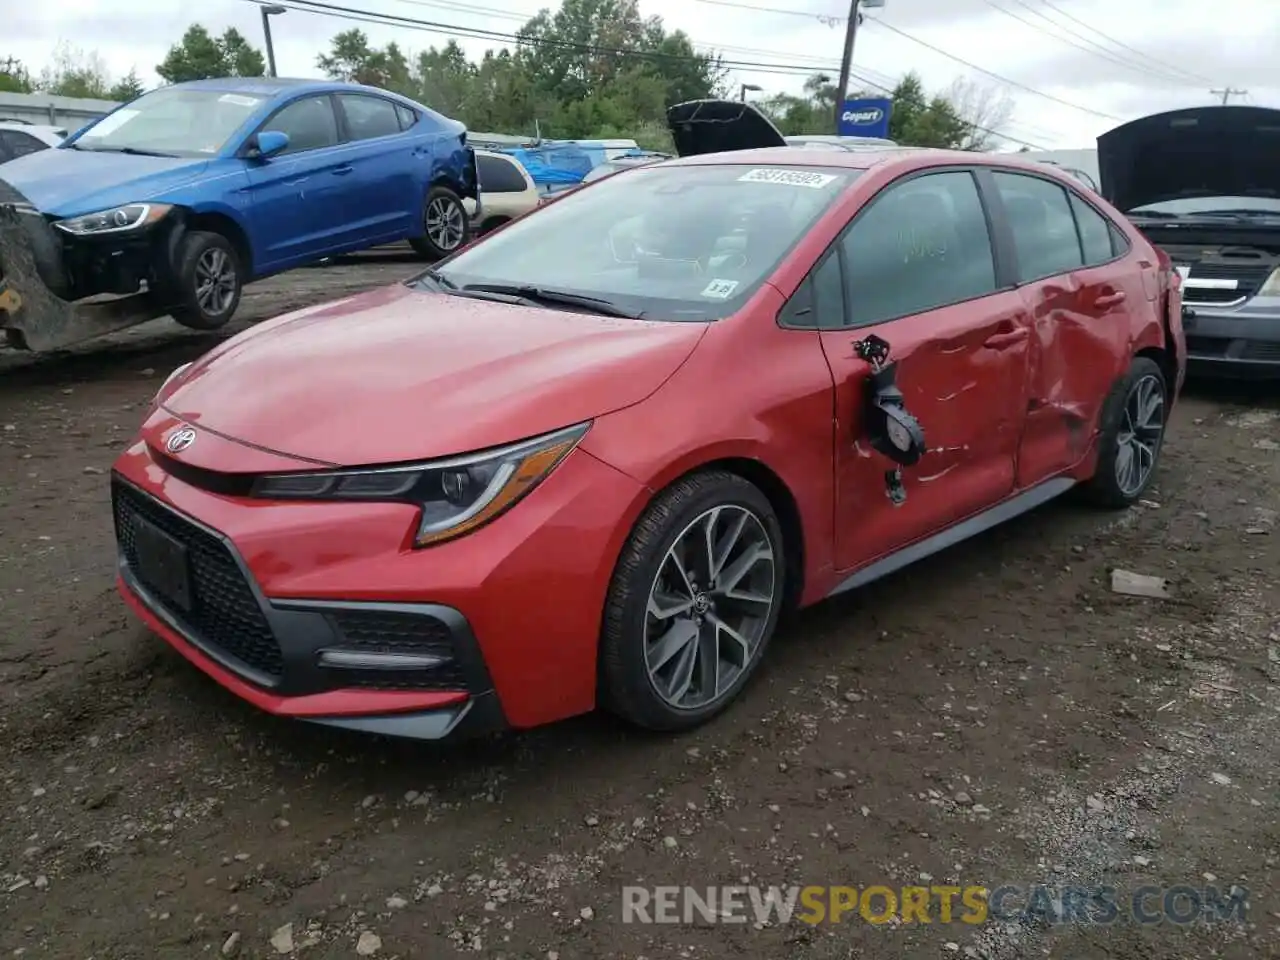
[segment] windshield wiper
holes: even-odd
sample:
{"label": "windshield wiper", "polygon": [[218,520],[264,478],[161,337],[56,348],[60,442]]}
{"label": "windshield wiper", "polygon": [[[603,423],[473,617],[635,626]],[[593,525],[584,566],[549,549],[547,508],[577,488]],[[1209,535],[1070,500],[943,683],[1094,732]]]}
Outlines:
{"label": "windshield wiper", "polygon": [[101,147],[81,148],[93,152],[112,152],[129,155],[171,158],[177,158],[176,154],[131,147]]}
{"label": "windshield wiper", "polygon": [[640,319],[644,314],[620,307],[610,300],[530,285],[477,283],[465,285],[453,292],[463,295],[474,294],[491,294],[507,298],[514,298],[532,305],[560,305],[577,307],[600,315],[630,319]]}

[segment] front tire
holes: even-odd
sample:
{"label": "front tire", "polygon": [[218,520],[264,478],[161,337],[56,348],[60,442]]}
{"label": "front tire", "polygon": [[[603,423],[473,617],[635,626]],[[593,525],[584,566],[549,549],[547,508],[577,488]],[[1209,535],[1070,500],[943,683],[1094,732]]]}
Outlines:
{"label": "front tire", "polygon": [[774,632],[783,603],[786,563],[781,525],[767,498],[747,480],[725,471],[708,471],[682,479],[662,493],[639,520],[619,559],[607,598],[600,649],[601,695],[605,706],[632,724],[651,730],[674,731],[696,727],[720,712],[735,699],[757,669]]}
{"label": "front tire", "polygon": [[1104,405],[1099,443],[1099,457],[1095,475],[1083,486],[1086,497],[1096,505],[1110,509],[1123,509],[1131,506],[1141,498],[1153,480],[1161,453],[1168,415],[1168,386],[1161,368],[1148,357],[1136,357],[1125,377],[1118,382]]}
{"label": "front tire", "polygon": [[435,186],[428,193],[424,203],[423,236],[410,238],[410,245],[420,256],[434,260],[443,259],[464,246],[471,239],[471,223],[462,201],[454,191],[444,186]]}
{"label": "front tire", "polygon": [[205,331],[216,330],[227,324],[235,313],[243,290],[243,266],[233,245],[222,234],[206,231],[192,231],[182,239],[178,254],[175,282],[178,303],[170,313],[174,320],[188,328]]}

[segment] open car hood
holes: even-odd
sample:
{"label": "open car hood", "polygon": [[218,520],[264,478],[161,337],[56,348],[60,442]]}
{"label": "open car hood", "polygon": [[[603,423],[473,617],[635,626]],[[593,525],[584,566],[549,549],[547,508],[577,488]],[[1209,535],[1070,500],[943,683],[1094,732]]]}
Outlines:
{"label": "open car hood", "polygon": [[1143,205],[1179,198],[1210,196],[1280,196],[1280,110],[1249,106],[1206,106],[1155,114],[1122,125],[1096,138],[1101,194],[1123,213]]}
{"label": "open car hood", "polygon": [[787,146],[786,140],[773,123],[756,106],[744,102],[721,100],[694,100],[673,105],[667,109],[667,121],[677,152],[681,157],[720,152]]}

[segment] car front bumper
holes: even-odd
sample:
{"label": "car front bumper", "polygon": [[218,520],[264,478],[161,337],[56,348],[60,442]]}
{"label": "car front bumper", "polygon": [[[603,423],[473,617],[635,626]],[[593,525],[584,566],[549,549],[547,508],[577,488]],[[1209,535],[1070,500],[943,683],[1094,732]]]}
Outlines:
{"label": "car front bumper", "polygon": [[1188,347],[1188,368],[1190,373],[1220,377],[1260,379],[1280,378],[1280,298],[1268,298],[1268,304],[1259,304],[1257,300],[1237,308],[1224,309],[1206,305],[1184,303],[1183,324]]}
{"label": "car front bumper", "polygon": [[[188,660],[235,695],[271,714],[362,731],[429,740],[477,735],[508,727],[530,727],[589,711],[594,706],[599,625],[616,547],[615,529],[641,491],[631,480],[578,450],[512,512],[467,536],[428,550],[405,548],[417,510],[400,504],[250,503],[215,493],[166,473],[141,441],[119,458],[111,480],[119,559],[118,589],[133,612]],[[190,587],[179,591],[145,561],[139,541],[139,516],[145,524],[181,545]]]}

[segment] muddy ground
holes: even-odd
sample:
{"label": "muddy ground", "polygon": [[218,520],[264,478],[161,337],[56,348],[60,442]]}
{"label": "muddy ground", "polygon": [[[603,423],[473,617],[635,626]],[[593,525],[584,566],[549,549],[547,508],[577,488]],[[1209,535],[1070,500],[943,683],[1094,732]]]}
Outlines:
{"label": "muddy ground", "polygon": [[[736,708],[698,733],[675,739],[637,735],[599,715],[459,749],[378,740],[266,717],[224,693],[129,618],[111,583],[114,557],[106,472],[163,376],[215,340],[158,323],[98,347],[40,361],[0,356],[0,957],[112,960],[209,957],[438,958],[463,953],[512,958],[929,957],[1191,958],[1280,956],[1280,588],[1280,451],[1280,393],[1197,388],[1176,412],[1157,487],[1146,504],[1118,516],[1059,502],[870,588],[806,612],[785,628],[764,672]],[[842,923],[622,924],[623,885],[776,885],[1113,885],[1124,899],[1148,883],[1248,894],[1244,921],[1103,925],[1024,922],[871,924],[850,913]],[[409,273],[413,265],[388,261],[303,271],[255,287],[241,309],[244,322]],[[1110,592],[1112,567],[1171,577],[1172,600],[1138,600]]]}

